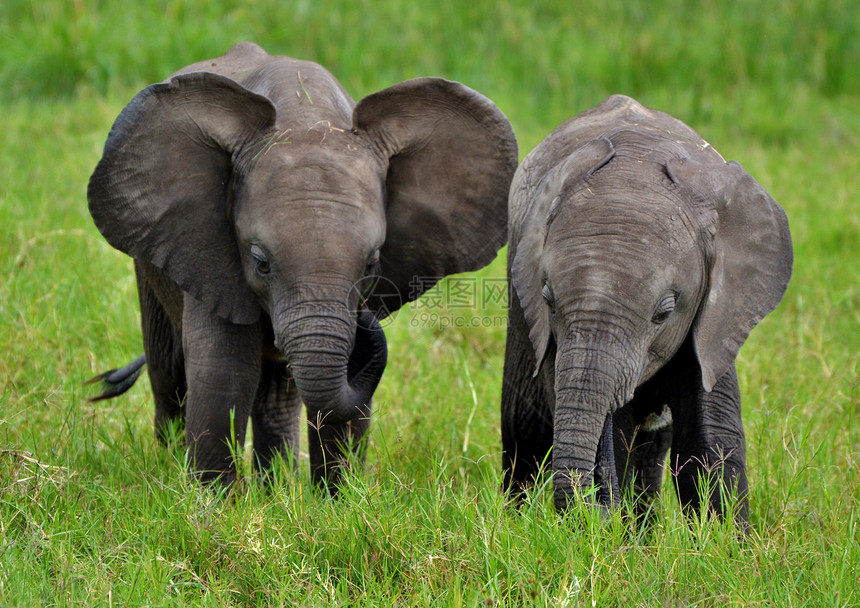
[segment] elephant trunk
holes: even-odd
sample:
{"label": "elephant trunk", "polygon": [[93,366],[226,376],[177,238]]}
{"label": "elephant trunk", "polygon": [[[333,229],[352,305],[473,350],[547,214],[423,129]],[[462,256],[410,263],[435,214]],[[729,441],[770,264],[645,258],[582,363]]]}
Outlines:
{"label": "elephant trunk", "polygon": [[317,302],[306,312],[298,315],[295,309],[277,330],[277,345],[289,362],[290,370],[302,400],[307,407],[309,420],[330,424],[343,423],[369,414],[369,403],[383,373],[387,359],[387,345],[383,331],[373,314],[365,310],[356,315],[342,302],[326,305]]}
{"label": "elephant trunk", "polygon": [[595,501],[603,507],[612,507],[619,500],[618,481],[614,457],[612,413],[630,399],[633,390],[621,358],[588,346],[559,349],[556,358],[556,395],[552,463],[554,475],[554,501],[557,509],[565,509],[578,490],[588,491],[592,483],[596,486]]}

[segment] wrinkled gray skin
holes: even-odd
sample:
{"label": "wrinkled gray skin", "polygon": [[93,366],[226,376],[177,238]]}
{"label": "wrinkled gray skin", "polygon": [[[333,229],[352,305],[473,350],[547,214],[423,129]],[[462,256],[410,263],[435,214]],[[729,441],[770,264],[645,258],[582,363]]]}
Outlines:
{"label": "wrinkled gray skin", "polygon": [[717,489],[720,481],[741,497],[734,517],[745,526],[748,512],[744,437],[734,359],[752,328],[779,303],[788,284],[793,262],[788,222],[782,208],[738,163],[727,162],[694,131],[669,115],[647,109],[628,97],[616,96],[562,124],[527,156],[514,178],[509,203],[509,273],[512,284],[502,402],[503,463],[506,487],[518,492],[528,485],[550,452],[555,504],[562,510],[579,489],[595,482],[597,503],[611,508],[622,491],[633,489],[643,511],[659,489],[670,446],[670,467],[681,502],[689,509],[699,509],[698,477],[707,472],[711,487],[702,489],[713,511],[725,517],[727,505]]}
{"label": "wrinkled gray skin", "polygon": [[[506,198],[517,160],[517,145],[508,121],[492,102],[461,84],[433,78],[409,80],[369,96],[356,105],[330,73],[314,63],[269,55],[253,43],[240,43],[223,56],[186,67],[165,82],[145,88],[122,111],[108,136],[103,156],[90,180],[88,196],[91,215],[110,244],[135,258],[145,350],[155,402],[155,427],[161,438],[169,421],[184,418],[192,469],[204,480],[233,481],[236,469],[228,447],[232,431],[241,445],[248,417],[252,418],[256,466],[266,471],[274,454],[297,454],[299,411],[302,401],[308,410],[312,474],[317,482],[334,482],[343,442],[355,444],[367,430],[371,399],[386,362],[386,343],[377,321],[433,284],[413,277],[435,277],[478,268],[492,260],[506,239]],[[378,274],[381,296],[365,297]]]}

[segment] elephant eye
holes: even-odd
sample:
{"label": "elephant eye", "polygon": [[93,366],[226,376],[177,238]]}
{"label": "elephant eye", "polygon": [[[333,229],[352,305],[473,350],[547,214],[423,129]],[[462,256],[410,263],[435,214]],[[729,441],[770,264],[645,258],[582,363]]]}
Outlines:
{"label": "elephant eye", "polygon": [[662,324],[671,316],[675,309],[677,294],[674,292],[669,292],[662,297],[656,308],[651,321],[656,324]]}
{"label": "elephant eye", "polygon": [[252,245],[250,249],[250,253],[254,266],[254,270],[257,275],[263,276],[269,274],[270,270],[269,260],[263,250],[257,245]]}

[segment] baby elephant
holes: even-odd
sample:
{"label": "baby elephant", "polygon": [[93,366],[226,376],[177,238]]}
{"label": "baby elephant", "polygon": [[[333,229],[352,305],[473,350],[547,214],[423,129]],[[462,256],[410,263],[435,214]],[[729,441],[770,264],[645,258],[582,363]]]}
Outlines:
{"label": "baby elephant", "polygon": [[781,207],[738,163],[726,161],[691,128],[669,115],[648,109],[625,96],[615,96],[562,124],[528,155],[515,175],[510,194],[508,270],[512,285],[502,400],[503,464],[506,488],[517,492],[528,486],[551,450],[555,507],[563,510],[578,490],[595,483],[597,503],[607,508],[618,502],[619,489],[636,493],[642,513],[659,490],[667,451],[671,445],[670,467],[682,505],[697,511],[701,494],[708,497],[710,508],[724,518],[730,508],[724,489],[737,494],[736,521],[746,527],[748,512],[744,441],[735,357],[753,327],[780,302],[791,276],[793,255],[787,218]]}
{"label": "baby elephant", "polygon": [[[251,417],[256,467],[267,472],[273,457],[297,455],[300,405],[307,408],[311,470],[316,482],[335,483],[344,445],[358,445],[368,426],[371,399],[386,365],[387,345],[378,321],[434,285],[430,278],[480,268],[492,260],[506,239],[506,199],[517,162],[517,144],[508,120],[489,99],[463,85],[438,78],[421,78],[399,83],[354,102],[335,78],[319,64],[270,54],[252,43],[239,43],[222,56],[187,66],[162,83],[151,85],[136,95],[115,121],[88,187],[89,209],[96,225],[110,244],[134,258],[140,302],[144,347],[155,403],[155,426],[162,438],[170,422],[184,422],[191,466],[201,479],[231,482],[236,473],[230,444],[242,442]],[[126,388],[143,363],[142,359],[106,378],[112,395]]]}

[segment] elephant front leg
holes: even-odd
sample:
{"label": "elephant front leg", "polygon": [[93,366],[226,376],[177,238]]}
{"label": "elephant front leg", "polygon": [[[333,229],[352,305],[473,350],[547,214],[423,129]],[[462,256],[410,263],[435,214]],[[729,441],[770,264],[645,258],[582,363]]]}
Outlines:
{"label": "elephant front leg", "polygon": [[745,440],[741,417],[740,396],[734,364],[720,379],[709,394],[700,387],[692,390],[673,412],[675,424],[670,467],[681,503],[689,514],[700,512],[703,497],[710,509],[721,518],[731,517],[745,530],[748,526],[748,485],[745,468]]}
{"label": "elephant front leg", "polygon": [[272,460],[279,456],[295,467],[298,459],[301,398],[285,363],[274,361],[264,361],[262,368],[261,380],[252,412],[252,423],[255,459],[255,469],[266,474],[270,469]]}
{"label": "elephant front leg", "polygon": [[510,492],[517,499],[521,498],[525,490],[532,486],[542,469],[550,468],[553,433],[553,420],[552,403],[555,397],[546,388],[553,373],[551,369],[543,369],[539,377],[532,377],[536,364],[532,347],[528,340],[528,330],[522,317],[522,311],[516,294],[512,292],[510,306],[501,398],[501,419],[503,490]]}
{"label": "elephant front leg", "polygon": [[370,401],[353,420],[340,424],[327,423],[323,414],[314,415],[308,412],[308,438],[311,473],[312,480],[318,486],[326,489],[333,497],[338,493],[337,486],[342,476],[342,470],[353,461],[363,464],[366,454],[366,443],[365,436],[370,424],[371,410]]}
{"label": "elephant front leg", "polygon": [[261,345],[260,331],[257,325],[235,325],[210,313],[207,307],[187,294],[184,299],[183,336],[186,375],[188,386],[186,409],[186,437],[190,465],[194,473],[204,482],[218,480],[227,485],[236,479],[236,464],[233,454],[243,446],[249,414],[260,379]]}
{"label": "elephant front leg", "polygon": [[136,262],[135,267],[137,277],[143,341],[148,373],[155,403],[154,427],[156,436],[162,444],[167,444],[170,437],[170,428],[178,424],[180,429],[184,423],[184,403],[187,391],[183,355],[181,345],[181,337],[178,333],[150,281],[158,278],[153,270],[146,271],[142,267],[143,262]]}

